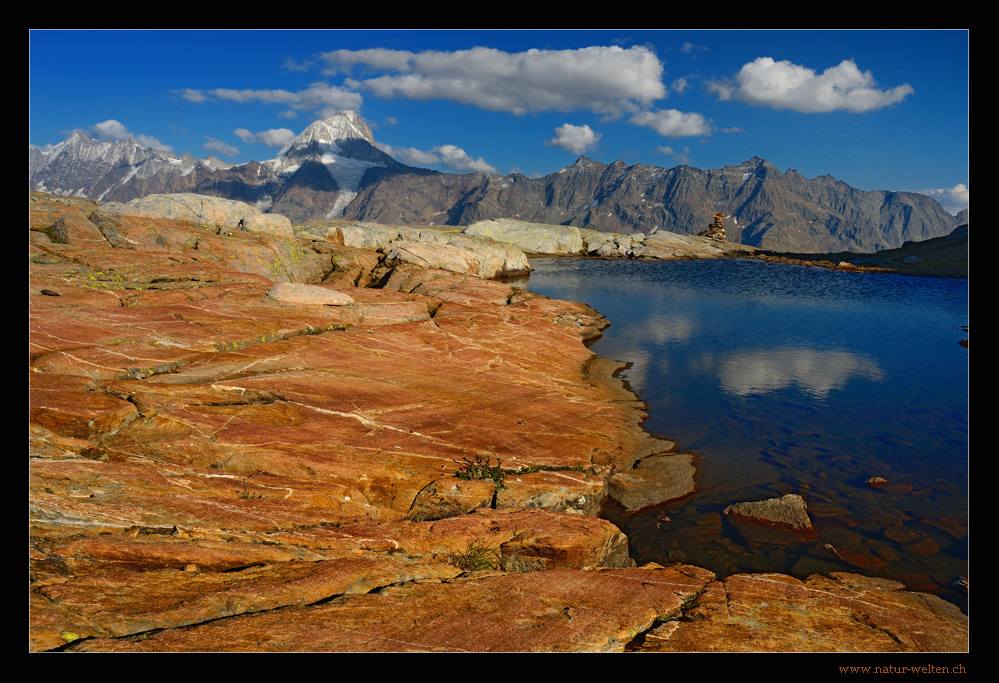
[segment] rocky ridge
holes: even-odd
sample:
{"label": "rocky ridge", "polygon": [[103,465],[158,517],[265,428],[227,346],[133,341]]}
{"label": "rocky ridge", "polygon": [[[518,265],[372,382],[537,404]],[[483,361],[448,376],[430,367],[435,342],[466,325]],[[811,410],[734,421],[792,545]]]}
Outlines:
{"label": "rocky ridge", "polygon": [[78,130],[48,153],[29,145],[29,189],[122,202],[149,194],[190,192],[244,201],[263,211],[285,215],[295,223],[338,218],[391,225],[438,225],[467,226],[485,220],[508,219],[621,234],[649,234],[659,231],[692,236],[702,231],[716,212],[730,218],[725,228],[728,241],[777,252],[828,253],[840,251],[875,252],[946,235],[968,219],[967,210],[954,217],[930,197],[913,192],[861,191],[828,175],[809,179],[793,169],[782,172],[759,156],[721,169],[704,170],[685,165],[668,168],[616,161],[608,165],[585,157],[554,173],[534,179],[520,174],[444,173],[403,165],[377,148],[369,127],[355,111],[342,111],[310,125],[271,160],[231,166],[212,158],[201,161],[140,147],[134,140],[103,144]]}
{"label": "rocky ridge", "polygon": [[629,234],[661,231],[692,236],[704,230],[718,211],[727,217],[727,240],[772,251],[825,253],[837,251],[873,252],[948,234],[960,223],[958,218],[947,213],[934,199],[914,193],[858,190],[829,176],[807,179],[792,168],[783,173],[759,157],[725,168],[703,170],[685,165],[671,168],[626,164],[620,160],[608,165],[582,157],[574,164],[544,177],[439,174],[428,176],[400,166],[373,171],[355,201],[345,211],[344,218],[381,222],[439,222],[444,215],[448,224],[467,225],[481,220],[501,218],[570,226],[612,233]]}
{"label": "rocky ridge", "polygon": [[[687,463],[671,444],[642,431],[643,405],[612,376],[620,364],[594,357],[585,346],[607,323],[581,303],[553,301],[473,273],[474,263],[520,263],[511,245],[443,229],[403,229],[379,246],[350,246],[372,238],[362,226],[333,222],[295,226],[293,233],[231,229],[225,218],[192,221],[119,205],[34,193],[29,194],[29,641],[32,651],[607,651],[624,649],[966,651],[968,619],[950,604],[894,584],[845,574],[802,581],[771,575],[730,576],[722,585],[705,569],[682,565],[633,567],[622,532],[596,515],[605,496],[620,495],[610,481],[637,472],[638,493],[686,479],[661,467],[668,460]],[[450,247],[421,261],[389,256],[398,244]],[[744,610],[755,610],[760,627],[745,633]]]}
{"label": "rocky ridge", "polygon": [[[83,131],[75,130],[63,141],[47,152],[29,144],[29,183],[33,189],[62,195],[88,197],[100,200],[120,192],[122,187],[140,187],[143,195],[154,192],[191,175],[211,174],[227,170],[232,166],[210,155],[202,161],[188,154],[179,156],[167,151],[143,147],[133,139],[105,142],[95,140]],[[129,199],[142,195],[133,194]]]}

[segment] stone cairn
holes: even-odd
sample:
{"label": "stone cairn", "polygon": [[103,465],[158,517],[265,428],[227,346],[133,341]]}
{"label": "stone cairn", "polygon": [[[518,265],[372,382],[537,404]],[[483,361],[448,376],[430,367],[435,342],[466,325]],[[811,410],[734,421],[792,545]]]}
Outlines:
{"label": "stone cairn", "polygon": [[723,221],[725,217],[719,212],[713,216],[713,221],[709,226],[707,230],[698,233],[698,236],[703,236],[721,241],[727,241],[726,234]]}

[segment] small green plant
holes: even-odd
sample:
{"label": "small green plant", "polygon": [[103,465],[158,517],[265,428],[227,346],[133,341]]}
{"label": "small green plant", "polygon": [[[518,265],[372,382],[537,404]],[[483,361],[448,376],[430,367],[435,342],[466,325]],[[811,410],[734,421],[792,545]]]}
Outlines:
{"label": "small green plant", "polygon": [[465,464],[454,474],[458,478],[466,481],[475,479],[488,480],[492,480],[499,491],[506,488],[504,481],[507,471],[503,470],[501,466],[501,461],[497,457],[497,465],[494,467],[490,465],[490,458],[475,455],[473,461],[466,458],[462,459]]}
{"label": "small green plant", "polygon": [[243,499],[262,499],[264,495],[258,494],[250,493],[246,486],[246,482],[249,477],[242,479],[242,491],[237,491],[238,496]]}
{"label": "small green plant", "polygon": [[347,324],[337,323],[332,324],[316,328],[309,326],[301,333],[304,335],[318,335],[326,332],[335,331],[346,331],[348,328]]}
{"label": "small green plant", "polygon": [[569,466],[544,466],[540,465],[522,466],[516,469],[503,469],[501,461],[497,456],[497,466],[490,466],[490,458],[477,455],[471,461],[467,458],[463,459],[464,464],[453,476],[463,480],[479,479],[484,480],[493,480],[498,490],[507,489],[504,480],[507,475],[516,475],[529,474],[541,471],[572,471],[585,474],[592,471],[585,469],[581,463]]}
{"label": "small green plant", "polygon": [[496,569],[500,562],[500,553],[491,547],[475,538],[469,542],[465,551],[457,553],[449,553],[448,558],[449,563],[464,571],[470,571]]}

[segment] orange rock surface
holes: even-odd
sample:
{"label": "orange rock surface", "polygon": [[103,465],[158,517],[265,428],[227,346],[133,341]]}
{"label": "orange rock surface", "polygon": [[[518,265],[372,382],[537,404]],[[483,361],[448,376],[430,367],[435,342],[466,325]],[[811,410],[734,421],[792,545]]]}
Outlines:
{"label": "orange rock surface", "polygon": [[[29,194],[29,642],[31,650],[618,651],[656,625],[679,618],[715,575],[694,567],[634,568],[621,530],[597,516],[611,476],[672,445],[642,432],[642,405],[612,377],[619,364],[594,357],[585,345],[607,322],[583,304],[549,300],[499,282],[406,264],[386,267],[380,255],[313,237],[217,230],[129,212],[98,212],[97,201]],[[281,282],[305,283],[350,295],[346,305],[283,301],[267,294]],[[495,476],[468,476],[477,463]]]}

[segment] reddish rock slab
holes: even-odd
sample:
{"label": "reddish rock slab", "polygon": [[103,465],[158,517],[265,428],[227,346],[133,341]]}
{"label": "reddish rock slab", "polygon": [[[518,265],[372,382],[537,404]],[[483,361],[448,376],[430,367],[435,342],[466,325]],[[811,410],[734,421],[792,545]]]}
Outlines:
{"label": "reddish rock slab", "polygon": [[[125,636],[155,629],[168,629],[286,605],[306,604],[398,583],[455,577],[462,572],[456,558],[474,544],[485,544],[495,553],[496,565],[519,568],[617,566],[628,563],[626,538],[611,524],[600,519],[531,509],[484,510],[438,522],[357,523],[266,531],[267,521],[242,531],[224,513],[215,518],[227,526],[214,529],[212,519],[190,520],[198,526],[136,526],[122,528],[103,515],[111,510],[87,510],[93,499],[81,494],[73,511],[64,505],[60,519],[34,520],[32,537],[33,557],[30,632],[33,649],[55,649],[65,644],[60,634],[68,632],[80,637]],[[261,507],[256,514],[273,518],[274,512]],[[67,496],[67,492],[48,488],[52,497]],[[150,501],[150,510],[168,505]],[[47,504],[46,510],[60,509],[54,501]],[[101,535],[87,536],[100,524]],[[90,488],[89,495],[100,496],[100,490]],[[115,512],[127,513],[121,505]]]}
{"label": "reddish rock slab", "polygon": [[967,652],[969,645],[969,619],[955,606],[933,595],[906,591],[904,585],[898,582],[846,573],[834,573],[828,576],[815,575],[804,581],[777,574],[739,575],[709,584],[679,619],[672,620],[650,631],[641,646],[642,650],[667,652]]}
{"label": "reddish rock slab", "polygon": [[598,515],[603,501],[606,497],[606,483],[603,477],[584,471],[542,471],[527,473],[510,473],[504,480],[505,488],[496,491],[496,507],[532,507],[590,515]]}
{"label": "reddish rock slab", "polygon": [[94,382],[80,376],[57,375],[40,372],[29,372],[29,419],[31,423],[64,436],[82,439],[94,439],[109,432],[119,429],[139,415],[136,407],[128,401],[97,391]]}
{"label": "reddish rock slab", "polygon": [[[586,305],[549,300],[497,282],[425,268],[386,268],[380,256],[314,239],[192,227],[169,220],[95,211],[97,202],[33,195],[29,198],[29,539],[30,649],[377,650],[619,650],[658,620],[669,619],[714,577],[698,569],[631,570],[626,537],[613,524],[593,517],[609,476],[666,447],[641,429],[645,405],[612,377],[622,364],[595,358],[583,343],[597,337],[607,322]],[[287,304],[266,296],[279,281],[312,284],[324,281],[385,287],[348,289],[354,304],[332,307]],[[461,575],[462,556],[480,547],[499,569]],[[504,481],[468,477],[467,462],[480,458],[506,469]],[[412,637],[414,623],[435,625]],[[613,572],[581,570],[585,567],[616,567]]]}
{"label": "reddish rock slab", "polygon": [[287,608],[153,634],[140,640],[97,638],[79,642],[70,648],[79,651],[200,651],[209,648],[213,651],[386,652],[594,652],[619,651],[658,620],[671,617],[714,576],[708,571],[683,566],[664,569],[622,569],[597,571],[557,570],[519,574],[487,573],[454,580],[414,583],[384,589],[375,594],[352,596],[324,604]]}
{"label": "reddish rock slab", "polygon": [[[153,569],[140,572],[113,570],[67,582],[39,586],[32,591],[37,600],[32,613],[32,638],[37,646],[59,647],[65,638],[59,635],[69,631],[81,637],[104,636],[120,637],[161,628],[176,628],[246,613],[270,610],[283,606],[311,604],[333,597],[366,592],[391,584],[456,576],[461,571],[445,564],[413,565],[382,556],[363,555],[325,561],[250,564],[223,572],[204,571],[194,564],[185,569]],[[42,598],[86,620],[89,628],[79,623],[63,622],[37,599]]]}

